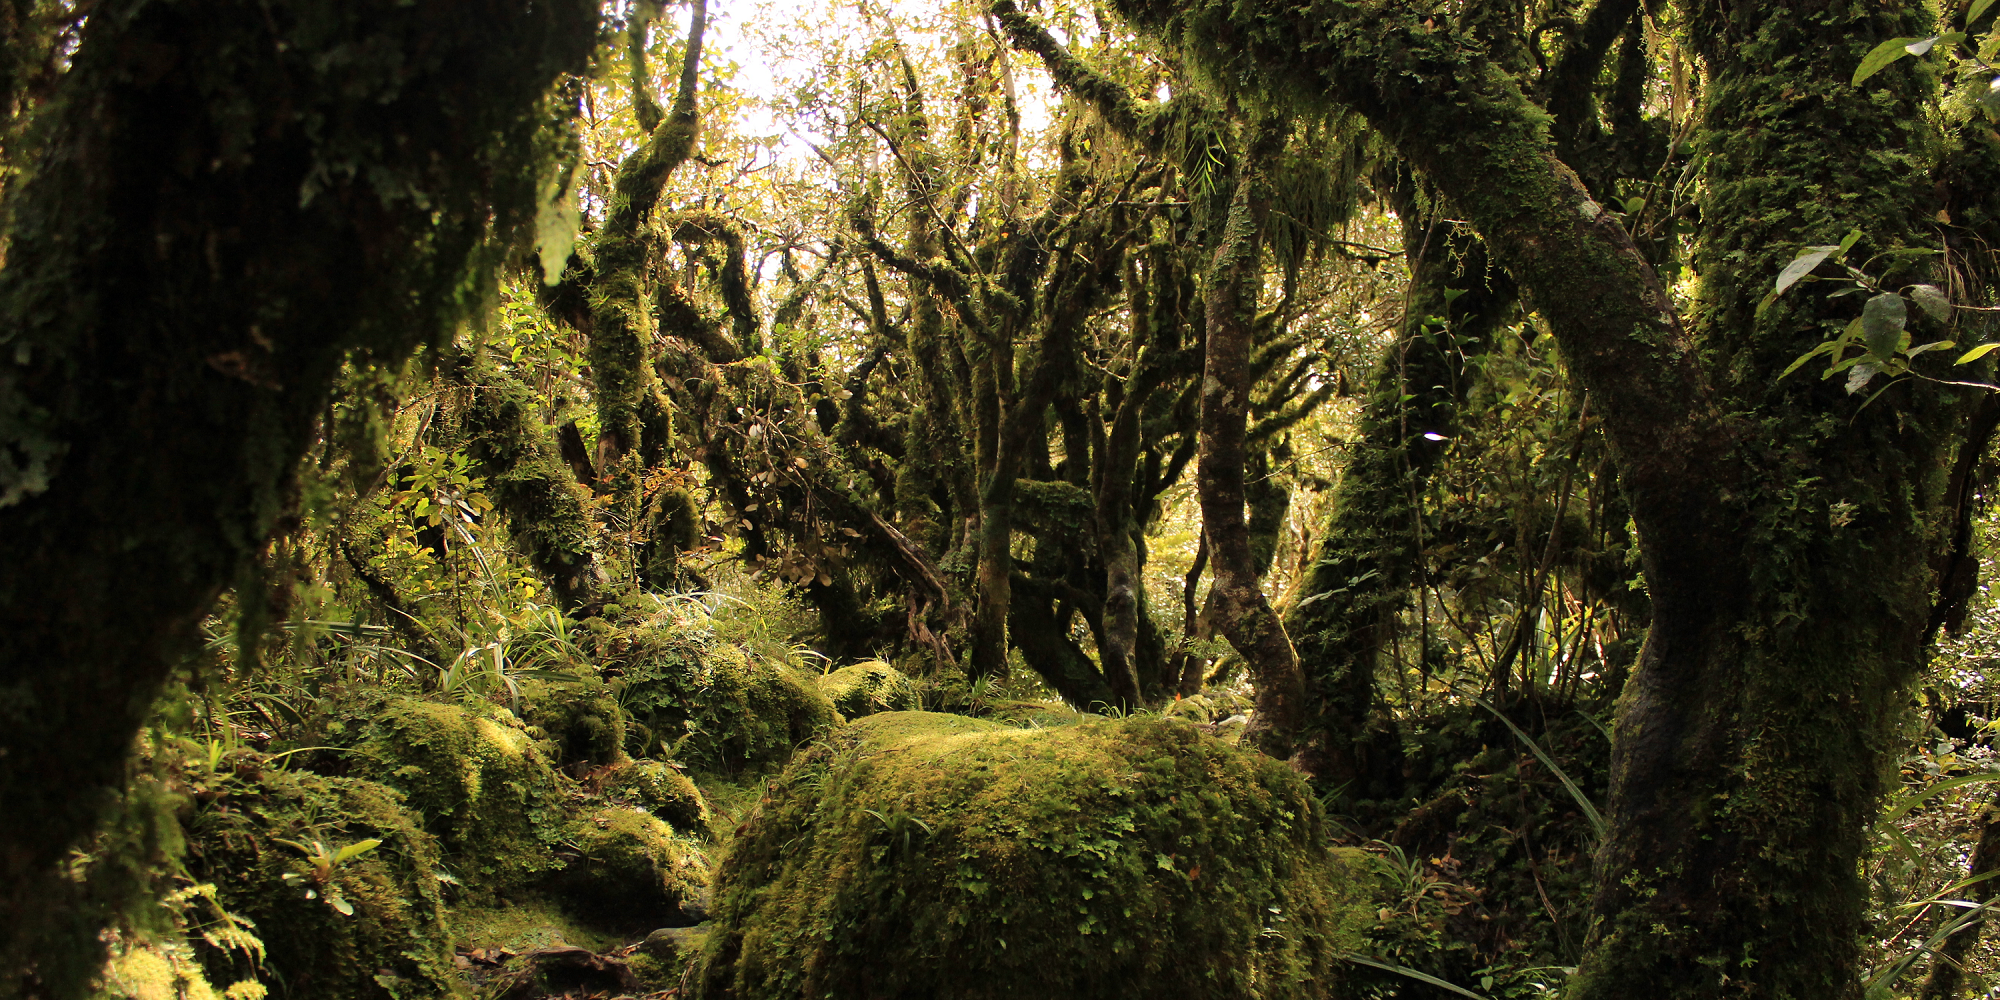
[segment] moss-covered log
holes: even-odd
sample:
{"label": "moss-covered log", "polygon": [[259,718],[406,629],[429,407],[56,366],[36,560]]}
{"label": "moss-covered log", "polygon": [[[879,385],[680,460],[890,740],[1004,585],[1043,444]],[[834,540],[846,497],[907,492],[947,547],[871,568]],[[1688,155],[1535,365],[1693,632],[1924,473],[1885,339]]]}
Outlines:
{"label": "moss-covered log", "polygon": [[1355,947],[1359,923],[1371,919],[1346,862],[1328,847],[1316,806],[1304,784],[1280,763],[1221,743],[1184,723],[1145,718],[1028,731],[955,716],[889,712],[846,727],[789,768],[768,794],[719,873],[715,918],[700,994],[710,1000],[926,997],[954,1000],[1032,996],[1119,998],[1280,998],[1329,996],[1338,953]]}
{"label": "moss-covered log", "polygon": [[60,899],[47,877],[117,783],[131,735],[212,600],[260,550],[281,505],[281,487],[305,446],[341,360],[356,348],[388,362],[447,330],[477,286],[494,229],[532,219],[549,88],[559,70],[580,68],[594,38],[596,5],[578,0],[462,0],[450,3],[188,0],[97,3],[43,124],[45,144],[33,179],[16,194],[7,264],[0,285],[0,585],[0,799],[0,968],[33,977],[27,938]]}

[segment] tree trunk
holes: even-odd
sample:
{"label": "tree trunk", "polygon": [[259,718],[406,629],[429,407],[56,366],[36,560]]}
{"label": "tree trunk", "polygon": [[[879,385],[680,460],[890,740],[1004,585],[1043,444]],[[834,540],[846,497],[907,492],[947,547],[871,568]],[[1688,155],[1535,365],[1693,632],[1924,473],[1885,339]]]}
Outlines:
{"label": "tree trunk", "polygon": [[[1257,150],[1251,151],[1242,165],[1207,287],[1207,340],[1201,402],[1197,490],[1213,566],[1216,631],[1227,637],[1251,669],[1256,687],[1256,712],[1244,736],[1253,745],[1279,759],[1289,757],[1305,706],[1305,689],[1298,661],[1283,625],[1262,591],[1245,518],[1245,432],[1254,377],[1250,365],[1257,291],[1262,281],[1261,232],[1267,207]],[[1270,140],[1260,135],[1259,147]]]}
{"label": "tree trunk", "polygon": [[[1956,1000],[1963,985],[1963,962],[1978,944],[1987,919],[1984,915],[1973,918],[1944,940],[1932,960],[1931,969],[1919,995],[1922,1000]],[[1981,809],[1981,833],[1966,872],[1967,879],[1988,876],[2000,870],[2000,798]],[[1983,905],[1994,897],[1995,887],[1993,878],[1965,887],[1962,898]],[[1946,924],[1962,915],[1961,910],[1942,908],[1937,924]]]}
{"label": "tree trunk", "polygon": [[16,201],[7,265],[0,275],[0,623],[0,971],[8,995],[76,995],[98,970],[100,913],[73,908],[78,887],[53,873],[121,783],[132,737],[215,597],[260,553],[339,366],[352,349],[390,366],[458,320],[466,286],[490,280],[489,238],[532,221],[549,108],[541,103],[558,72],[580,70],[595,37],[596,5],[574,1],[467,0],[411,5],[383,0],[160,3],[112,0],[95,5],[45,126],[45,156]]}
{"label": "tree trunk", "polygon": [[508,518],[511,535],[534,567],[546,579],[565,613],[575,614],[602,590],[608,578],[596,559],[593,536],[578,485],[535,413],[535,403],[527,387],[507,373],[477,366],[468,358],[456,361],[454,375],[469,396],[463,417],[467,449],[500,509]]}
{"label": "tree trunk", "polygon": [[[1380,655],[1393,635],[1397,616],[1407,604],[1421,556],[1421,500],[1432,472],[1459,432],[1460,409],[1466,393],[1464,358],[1484,351],[1498,326],[1515,311],[1516,293],[1504,273],[1491,272],[1483,243],[1455,223],[1425,220],[1409,179],[1400,177],[1394,202],[1402,218],[1412,283],[1399,333],[1372,377],[1360,422],[1361,437],[1345,468],[1318,549],[1286,621],[1312,691],[1309,731],[1299,764],[1328,787],[1346,787],[1349,798],[1388,799],[1400,794],[1402,767],[1400,739],[1380,732],[1376,676]],[[1433,317],[1446,320],[1442,330],[1428,325]],[[1447,289],[1461,293],[1447,302]]]}
{"label": "tree trunk", "polygon": [[[1801,246],[1835,243],[1854,228],[1865,234],[1852,259],[1931,242],[1938,197],[1911,157],[1936,146],[1925,108],[1927,71],[1894,65],[1862,89],[1846,82],[1872,46],[1895,35],[1920,36],[1921,10],[1897,5],[1692,3],[1686,28],[1708,67],[1701,144],[1698,320],[1691,335],[1651,266],[1619,222],[1553,154],[1545,116],[1497,59],[1480,18],[1441,17],[1401,2],[1318,6],[1310,18],[1267,0],[1214,3],[1120,0],[1115,6],[1142,24],[1288,96],[1321,84],[1324,96],[1360,113],[1468,219],[1547,323],[1604,425],[1638,532],[1654,620],[1638,669],[1624,690],[1614,744],[1609,837],[1598,853],[1597,926],[1570,997],[1853,997],[1864,890],[1856,873],[1884,762],[1919,654],[1951,443],[1963,406],[1954,389],[1905,381],[1865,411],[1835,383],[1778,373],[1858,313],[1860,304],[1803,287],[1759,316],[1755,306]],[[1878,259],[1878,278],[1890,289],[1928,279],[1922,257]]]}

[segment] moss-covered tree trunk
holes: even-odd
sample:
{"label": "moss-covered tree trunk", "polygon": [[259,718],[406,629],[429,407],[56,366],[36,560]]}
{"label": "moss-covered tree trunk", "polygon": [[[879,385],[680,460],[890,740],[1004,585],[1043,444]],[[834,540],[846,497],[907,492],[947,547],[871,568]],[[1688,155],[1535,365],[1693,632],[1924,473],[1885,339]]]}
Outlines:
{"label": "moss-covered tree trunk", "polygon": [[[1858,261],[1895,248],[1932,245],[1937,196],[1912,155],[1926,148],[1923,71],[1896,66],[1862,90],[1846,81],[1880,39],[1921,34],[1921,11],[1901,4],[1691,4],[1688,30],[1708,68],[1701,145],[1700,313],[1687,325],[1632,239],[1554,154],[1544,113],[1525,97],[1487,23],[1401,2],[1324,5],[1305,18],[1287,4],[1121,0],[1128,17],[1307,108],[1329,100],[1361,112],[1466,217],[1549,325],[1605,427],[1637,529],[1654,618],[1639,667],[1625,689],[1614,744],[1610,833],[1598,856],[1597,928],[1569,995],[1582,998],[1854,996],[1864,891],[1857,869],[1906,686],[1917,668],[1953,431],[1964,408],[1955,390],[1905,381],[1864,410],[1834,382],[1778,376],[1787,364],[1859,313],[1859,301],[1799,291],[1759,316],[1755,305],[1800,246],[1832,243],[1859,228]],[[1919,256],[1876,261],[1888,288],[1926,279]]]}
{"label": "moss-covered tree trunk", "polygon": [[19,193],[0,297],[0,659],[0,966],[9,992],[60,994],[82,986],[63,972],[88,974],[97,936],[93,915],[63,908],[68,886],[51,876],[121,781],[130,740],[213,600],[261,550],[340,363],[353,349],[392,363],[426,338],[440,337],[475,295],[494,229],[532,219],[546,108],[537,108],[560,69],[580,68],[594,37],[595,5],[575,0],[465,0],[411,5],[390,0],[136,1],[93,5],[81,45],[46,118],[46,142],[33,180]]}
{"label": "moss-covered tree trunk", "polygon": [[1400,738],[1379,725],[1376,669],[1417,579],[1423,528],[1420,502],[1433,470],[1456,436],[1466,388],[1465,357],[1482,352],[1517,298],[1510,279],[1490,265],[1482,243],[1454,223],[1426,220],[1404,181],[1395,203],[1402,218],[1412,280],[1402,325],[1373,376],[1360,420],[1361,436],[1345,468],[1318,548],[1286,621],[1311,689],[1311,708],[1299,764],[1329,787],[1346,787],[1351,798],[1394,798],[1402,782]]}
{"label": "moss-covered tree trunk", "polygon": [[1288,758],[1305,708],[1305,688],[1298,659],[1281,621],[1262,591],[1245,518],[1245,438],[1253,379],[1251,363],[1256,297],[1262,281],[1262,230],[1269,207],[1260,153],[1268,156],[1275,127],[1263,126],[1240,170],[1226,220],[1216,249],[1206,293],[1207,333],[1201,400],[1197,490],[1215,578],[1212,588],[1215,625],[1250,666],[1256,686],[1256,712],[1244,737],[1274,757]]}
{"label": "moss-covered tree trunk", "polygon": [[[1834,243],[1852,229],[1864,234],[1859,261],[1886,250],[1934,244],[1932,182],[1900,158],[1922,143],[1923,76],[1902,70],[1865,89],[1846,82],[1876,40],[1918,31],[1916,9],[1873,11],[1812,3],[1740,6],[1693,4],[1691,33],[1706,67],[1702,217],[1693,263],[1702,280],[1693,327],[1700,344],[1729,363],[1728,406],[1746,413],[1700,496],[1633,495],[1655,618],[1641,660],[1621,702],[1613,751],[1612,834],[1600,851],[1596,910],[1601,923],[1575,989],[1579,997],[1754,995],[1797,998],[1854,996],[1865,887],[1857,874],[1890,745],[1919,665],[1950,456],[1963,394],[1931,385],[1902,385],[1865,410],[1835,382],[1776,375],[1821,338],[1820,321],[1846,322],[1858,305],[1807,291],[1756,311],[1775,274],[1805,245]],[[1890,261],[1888,287],[1926,279],[1923,267]],[[1626,448],[1620,463],[1637,466],[1654,460]]]}
{"label": "moss-covered tree trunk", "polygon": [[513,376],[464,358],[454,361],[453,377],[467,394],[463,418],[467,449],[509,523],[515,543],[548,582],[563,610],[573,615],[599,594],[608,580],[595,555],[595,540],[584,507],[584,493],[537,415],[537,405],[530,390]]}

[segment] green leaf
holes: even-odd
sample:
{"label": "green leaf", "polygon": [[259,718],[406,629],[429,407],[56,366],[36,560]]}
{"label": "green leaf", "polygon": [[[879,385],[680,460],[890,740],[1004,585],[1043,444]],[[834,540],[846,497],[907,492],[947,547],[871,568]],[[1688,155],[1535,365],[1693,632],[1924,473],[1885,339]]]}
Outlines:
{"label": "green leaf", "polygon": [[1907,303],[1901,295],[1894,293],[1883,293],[1870,298],[1864,306],[1862,318],[1864,341],[1872,354],[1879,358],[1886,359],[1894,355],[1907,322]]}
{"label": "green leaf", "polygon": [[1851,85],[1857,86],[1889,65],[1911,53],[1907,47],[1918,40],[1910,37],[1897,37],[1885,41],[1870,51],[1857,68],[1851,80]]}
{"label": "green leaf", "polygon": [[1948,295],[1936,286],[1927,284],[1910,285],[1909,297],[1926,313],[1939,322],[1948,322],[1951,316],[1951,305]]}
{"label": "green leaf", "polygon": [[1646,202],[1644,198],[1637,197],[1633,197],[1625,200],[1623,207],[1626,213],[1636,215],[1644,209]]}
{"label": "green leaf", "polygon": [[378,847],[383,842],[377,838],[369,838],[342,847],[335,857],[334,862],[337,864],[369,852]]}
{"label": "green leaf", "polygon": [[1981,17],[1995,0],[1974,0],[1966,15],[1966,25],[1969,27]]}
{"label": "green leaf", "polygon": [[1970,363],[1979,359],[1996,349],[2000,349],[2000,342],[1977,345],[1962,355],[1955,361],[1953,365],[1961,365]]}
{"label": "green leaf", "polygon": [[1856,393],[1863,389],[1874,376],[1880,373],[1881,369],[1877,364],[1864,362],[1853,366],[1849,371],[1845,387],[1847,393],[1851,395]]}
{"label": "green leaf", "polygon": [[1947,340],[1941,340],[1912,347],[1906,352],[1907,356],[1913,358],[1929,351],[1949,349],[1956,346],[1955,342]]}
{"label": "green leaf", "polygon": [[1339,957],[1343,960],[1390,972],[1476,1000],[1487,1000],[1484,996],[1425,973],[1398,965],[1354,954],[1347,954]]}
{"label": "green leaf", "polygon": [[1839,245],[1839,252],[1843,254],[1849,250],[1862,238],[1863,234],[1861,230],[1857,228],[1852,230],[1844,237]]}
{"label": "green leaf", "polygon": [[1928,53],[1943,36],[1933,36],[1911,42],[1904,47],[1908,54],[1916,56],[1922,56]]}
{"label": "green leaf", "polygon": [[1779,381],[1788,376],[1816,356],[1830,352],[1838,342],[1829,340],[1796,358],[1778,377]]}
{"label": "green leaf", "polygon": [[1957,777],[1938,782],[1887,810],[1878,821],[1878,824],[1893,823],[1916,807],[1944,792],[1969,785],[2000,781],[2000,773],[1982,773]]}
{"label": "green leaf", "polygon": [[1778,277],[1772,295],[1779,295],[1803,278],[1821,263],[1841,249],[1837,246],[1814,246],[1807,248],[1783,269]]}
{"label": "green leaf", "polygon": [[326,900],[335,910],[345,916],[352,916],[354,912],[353,906],[341,896],[335,895],[329,895]]}

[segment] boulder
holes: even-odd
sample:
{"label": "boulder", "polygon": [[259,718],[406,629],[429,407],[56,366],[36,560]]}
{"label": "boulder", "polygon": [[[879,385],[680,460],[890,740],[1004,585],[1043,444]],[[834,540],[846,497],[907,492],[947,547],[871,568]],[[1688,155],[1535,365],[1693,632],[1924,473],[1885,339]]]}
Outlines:
{"label": "boulder", "polygon": [[849,665],[816,678],[819,690],[828,697],[837,711],[847,719],[854,719],[884,711],[906,711],[920,708],[918,691],[915,684],[904,674],[882,661],[876,660]]}
{"label": "boulder", "polygon": [[1144,717],[1037,730],[930,713],[883,713],[842,728],[791,763],[749,819],[718,875],[714,925],[699,977],[700,995],[711,1000],[928,997],[938,1000],[993,1000],[1022,997],[1294,999],[1330,996],[1337,954],[1357,949],[1371,918],[1364,878],[1331,851],[1316,802],[1301,779],[1280,762],[1223,743],[1187,723]]}

